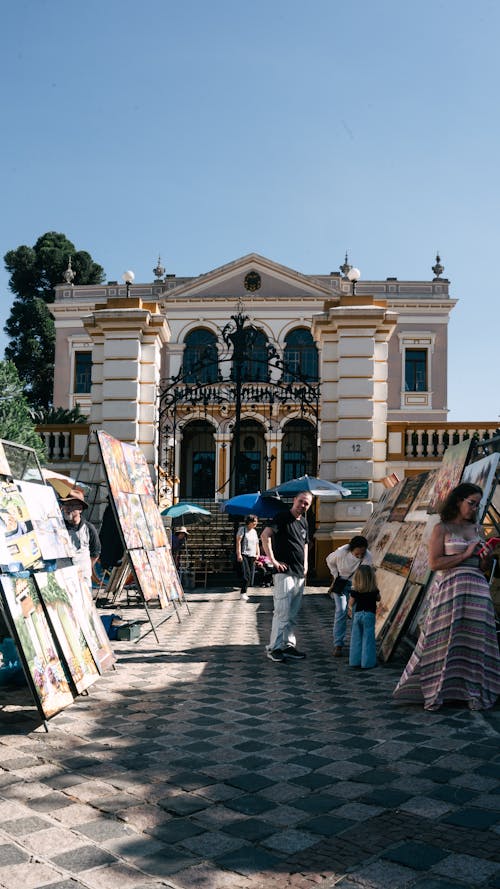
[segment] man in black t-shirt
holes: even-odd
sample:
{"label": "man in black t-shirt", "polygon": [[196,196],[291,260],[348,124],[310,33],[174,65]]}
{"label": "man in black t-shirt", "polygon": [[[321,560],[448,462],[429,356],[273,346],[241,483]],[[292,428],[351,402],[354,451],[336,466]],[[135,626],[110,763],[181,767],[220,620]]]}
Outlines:
{"label": "man in black t-shirt", "polygon": [[305,515],[312,502],[312,494],[308,492],[301,492],[294,499],[291,509],[278,514],[270,526],[266,527],[261,535],[261,539],[265,553],[271,560],[276,573],[274,575],[274,609],[270,641],[267,651],[268,658],[277,663],[281,663],[289,659],[293,660],[302,659],[306,656],[296,648],[295,627],[302,602],[308,566],[308,527]]}

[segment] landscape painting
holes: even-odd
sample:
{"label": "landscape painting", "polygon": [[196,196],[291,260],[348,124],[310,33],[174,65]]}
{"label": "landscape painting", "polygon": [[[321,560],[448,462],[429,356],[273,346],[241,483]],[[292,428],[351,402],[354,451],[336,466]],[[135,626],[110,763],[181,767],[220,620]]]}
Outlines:
{"label": "landscape painting", "polygon": [[0,593],[4,610],[9,613],[12,622],[16,645],[22,658],[29,683],[40,710],[45,718],[50,718],[73,702],[74,696],[70,686],[68,675],[59,656],[55,639],[46,617],[33,577],[17,578],[4,575],[0,577]]}
{"label": "landscape painting", "polygon": [[406,582],[406,578],[378,567],[376,571],[377,581],[377,585],[380,592],[381,600],[377,606],[375,629],[375,635],[378,640],[398,601]]}

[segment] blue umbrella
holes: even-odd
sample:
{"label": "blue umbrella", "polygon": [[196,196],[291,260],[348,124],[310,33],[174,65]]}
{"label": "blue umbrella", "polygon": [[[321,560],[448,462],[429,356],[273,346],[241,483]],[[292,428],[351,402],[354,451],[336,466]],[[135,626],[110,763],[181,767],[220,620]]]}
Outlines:
{"label": "blue umbrella", "polygon": [[185,523],[200,521],[203,521],[206,516],[210,517],[211,515],[209,510],[187,502],[181,502],[167,508],[162,511],[160,515],[168,517],[174,520],[181,517]]}
{"label": "blue umbrella", "polygon": [[316,496],[349,496],[351,491],[339,484],[306,475],[290,480],[279,485],[265,492],[264,496],[270,493],[276,493],[286,495],[295,495],[299,493],[307,491]]}
{"label": "blue umbrella", "polygon": [[223,511],[233,515],[239,515],[244,516],[249,514],[253,514],[261,518],[273,518],[278,512],[288,508],[281,500],[277,494],[264,495],[257,492],[238,495],[224,502],[222,506]]}

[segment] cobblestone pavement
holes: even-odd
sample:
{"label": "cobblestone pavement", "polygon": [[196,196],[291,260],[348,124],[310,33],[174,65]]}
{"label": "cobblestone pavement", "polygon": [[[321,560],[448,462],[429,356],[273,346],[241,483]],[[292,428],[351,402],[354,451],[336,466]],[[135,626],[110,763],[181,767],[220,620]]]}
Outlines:
{"label": "cobblestone pavement", "polygon": [[449,707],[433,714],[416,707],[394,707],[390,696],[402,667],[401,661],[369,671],[350,670],[345,659],[332,659],[331,633],[332,605],[323,588],[311,588],[303,603],[299,640],[309,656],[299,663],[275,664],[264,657],[273,606],[270,590],[256,590],[249,603],[240,602],[236,589],[197,591],[189,596],[190,615],[183,609],[181,624],[170,618],[159,630],[159,645],[150,634],[138,643],[117,643],[118,666],[43,729],[24,688],[2,693],[0,752],[0,886],[4,889],[161,889],[303,889],[337,887],[344,889],[452,889],[476,887],[500,888],[500,706],[485,714]]}

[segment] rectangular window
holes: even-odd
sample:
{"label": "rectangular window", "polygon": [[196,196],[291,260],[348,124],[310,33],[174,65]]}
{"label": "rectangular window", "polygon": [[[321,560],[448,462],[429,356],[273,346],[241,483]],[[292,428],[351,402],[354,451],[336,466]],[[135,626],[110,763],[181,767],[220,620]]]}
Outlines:
{"label": "rectangular window", "polygon": [[75,394],[89,394],[91,390],[92,353],[87,351],[85,352],[75,352],[75,383],[74,390]]}
{"label": "rectangular window", "polygon": [[405,390],[411,392],[423,392],[428,390],[427,359],[427,350],[415,349],[406,349],[405,354]]}

